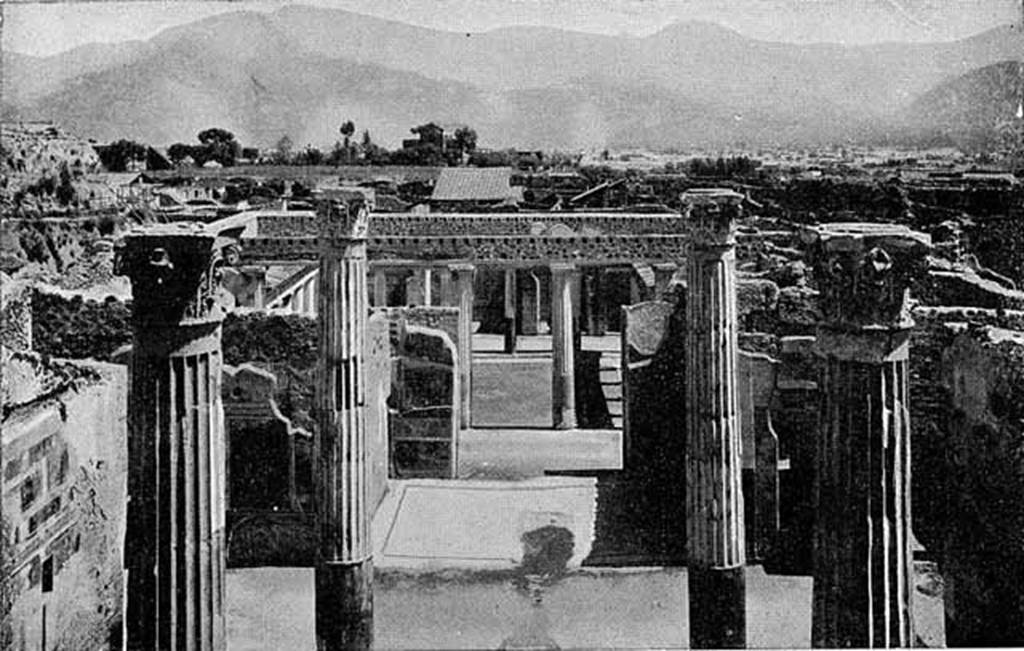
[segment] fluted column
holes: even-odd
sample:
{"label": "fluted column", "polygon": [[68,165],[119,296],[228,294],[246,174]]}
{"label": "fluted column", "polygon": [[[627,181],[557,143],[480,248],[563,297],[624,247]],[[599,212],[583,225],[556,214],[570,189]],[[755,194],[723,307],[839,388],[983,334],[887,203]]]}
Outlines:
{"label": "fluted column", "polygon": [[459,309],[459,339],[458,346],[460,381],[460,429],[471,429],[472,366],[472,330],[474,295],[473,281],[475,268],[473,264],[463,263],[451,265],[450,269],[454,276]]}
{"label": "fluted column", "polygon": [[552,302],[551,315],[553,385],[552,386],[554,428],[560,429],[575,429],[577,424],[575,385],[575,358],[577,318],[575,313],[576,287],[579,281],[579,271],[573,264],[553,263],[551,267],[552,281],[551,298]]}
{"label": "fluted column", "polygon": [[315,574],[315,620],[317,647],[322,650],[371,648],[373,635],[371,514],[368,496],[368,475],[371,464],[366,440],[364,354],[367,307],[366,211],[322,204],[317,208],[320,231],[319,313],[320,333],[320,361],[316,394],[317,430],[314,439],[315,496],[319,543]]}
{"label": "fluted column", "polygon": [[440,295],[438,304],[441,306],[450,306],[454,303],[452,277],[450,270],[446,267],[442,267],[438,270],[439,276],[439,293]]}
{"label": "fluted column", "polygon": [[697,648],[744,648],[746,640],[745,613],[745,550],[741,459],[742,443],[737,404],[737,326],[734,221],[740,214],[740,195],[723,190],[687,204],[687,211],[693,224],[693,249],[687,261],[686,364],[687,451],[686,460],[690,646]]}
{"label": "fluted column", "polygon": [[910,543],[910,445],[908,387],[908,360],[911,320],[907,289],[914,275],[923,271],[930,238],[901,226],[866,224],[830,224],[808,231],[824,317],[818,331],[817,352],[823,359],[823,402],[816,462],[816,519],[814,535],[814,588],[812,642],[815,647],[909,647],[915,643],[911,607],[913,588]]}
{"label": "fluted column", "polygon": [[233,247],[223,247],[197,223],[147,228],[128,234],[117,261],[117,272],[131,278],[133,298],[133,348],[129,385],[129,433],[128,522],[125,545],[127,576],[126,648],[132,649],[163,649],[216,650],[225,648],[224,591],[225,439],[220,387],[222,310],[218,300],[222,254]]}

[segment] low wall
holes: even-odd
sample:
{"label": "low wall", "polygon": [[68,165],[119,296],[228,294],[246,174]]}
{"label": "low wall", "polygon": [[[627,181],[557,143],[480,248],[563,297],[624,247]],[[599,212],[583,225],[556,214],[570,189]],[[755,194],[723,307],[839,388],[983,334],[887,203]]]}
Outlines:
{"label": "low wall", "polygon": [[[267,565],[310,566],[315,561],[316,539],[312,514],[314,483],[312,449],[312,436],[318,424],[310,417],[314,399],[318,333],[315,318],[252,313],[242,317],[230,317],[225,325],[224,353],[230,363],[245,355],[256,358],[238,368],[225,368],[225,380],[222,386],[227,428],[230,442],[229,463],[228,563],[230,567]],[[368,494],[371,509],[376,510],[387,490],[389,459],[389,433],[388,402],[391,391],[391,350],[387,320],[377,314],[368,319],[364,360],[367,447],[370,460]],[[285,372],[287,379],[284,387],[270,368]],[[290,410],[282,409],[282,400]]]}

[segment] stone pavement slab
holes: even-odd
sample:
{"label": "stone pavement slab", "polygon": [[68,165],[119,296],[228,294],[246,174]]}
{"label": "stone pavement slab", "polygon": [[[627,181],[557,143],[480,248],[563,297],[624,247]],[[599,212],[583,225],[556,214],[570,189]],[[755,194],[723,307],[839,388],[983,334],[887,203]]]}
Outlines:
{"label": "stone pavement slab", "polygon": [[512,482],[496,481],[410,480],[393,482],[374,519],[375,565],[380,568],[457,569],[511,569],[519,564],[523,556],[523,533],[546,526],[562,527],[570,531],[573,542],[573,553],[568,567],[578,567],[591,551],[596,513],[597,486],[596,479],[551,477]]}

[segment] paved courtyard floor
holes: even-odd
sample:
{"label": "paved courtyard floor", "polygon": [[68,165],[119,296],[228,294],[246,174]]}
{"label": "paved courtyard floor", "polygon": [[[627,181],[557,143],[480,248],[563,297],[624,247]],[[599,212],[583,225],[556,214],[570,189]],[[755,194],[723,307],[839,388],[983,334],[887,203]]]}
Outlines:
{"label": "paved courtyard floor", "polygon": [[[614,649],[685,648],[688,642],[686,570],[681,568],[576,571],[544,589],[541,606],[534,606],[530,595],[516,587],[514,580],[501,574],[469,573],[385,573],[379,576],[374,593],[376,649],[490,649],[548,642],[560,648]],[[229,648],[235,651],[314,649],[313,571],[309,569],[267,568],[231,571],[228,578],[228,606]],[[756,567],[748,572],[748,644],[758,648],[806,648],[810,646],[811,579],[802,577],[768,577]]]}
{"label": "paved courtyard floor", "polygon": [[[383,649],[475,649],[528,648],[645,649],[686,648],[688,641],[686,568],[675,567],[597,568],[580,566],[591,553],[598,527],[598,480],[588,477],[544,477],[521,481],[468,481],[414,480],[394,482],[373,522],[375,581],[375,647]],[[256,568],[229,570],[227,589],[229,648],[236,651],[314,649],[313,570],[306,568]],[[758,565],[747,568],[748,647],[755,648],[808,648],[810,644],[811,577],[768,575]],[[533,593],[524,588],[524,559],[531,549],[524,534],[544,528],[558,529],[571,546],[563,567]],[[942,607],[934,573],[919,567],[914,604],[918,633],[929,646],[942,646]],[[531,597],[540,594],[539,606]]]}

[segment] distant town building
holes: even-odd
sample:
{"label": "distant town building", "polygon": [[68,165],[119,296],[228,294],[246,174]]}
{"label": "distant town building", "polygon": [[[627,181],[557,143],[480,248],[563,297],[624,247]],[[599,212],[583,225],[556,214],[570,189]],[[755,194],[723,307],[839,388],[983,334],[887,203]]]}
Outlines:
{"label": "distant town building", "polygon": [[433,123],[430,123],[413,128],[411,131],[419,136],[415,139],[409,139],[403,140],[402,145],[403,149],[414,149],[421,146],[430,145],[434,145],[443,153],[445,141],[443,128]]}

